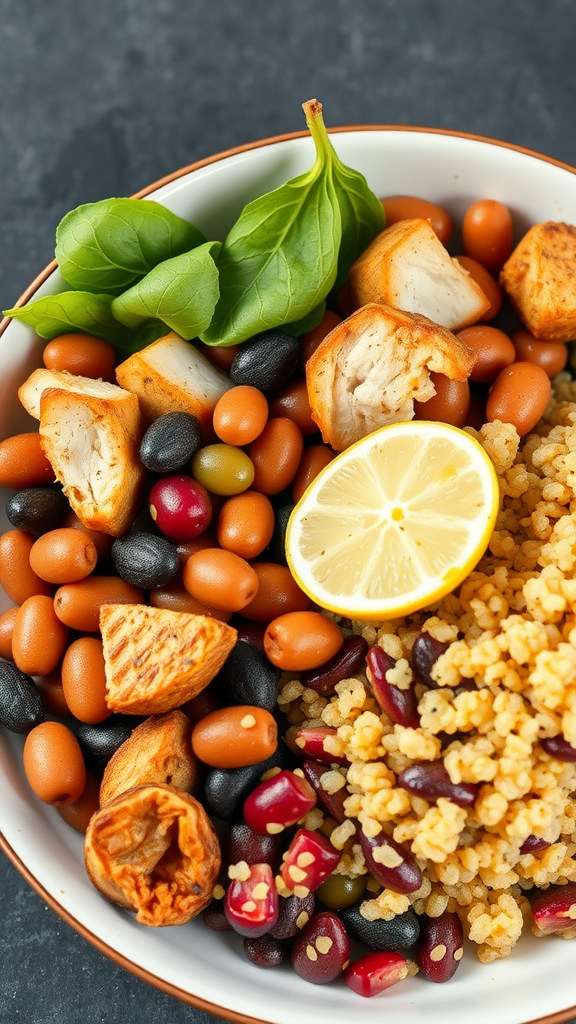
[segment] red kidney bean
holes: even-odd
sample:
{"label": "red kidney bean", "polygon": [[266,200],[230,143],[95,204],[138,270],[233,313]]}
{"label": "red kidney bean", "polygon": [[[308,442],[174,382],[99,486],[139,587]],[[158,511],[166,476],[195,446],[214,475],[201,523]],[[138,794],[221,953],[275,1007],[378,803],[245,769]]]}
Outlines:
{"label": "red kidney bean", "polygon": [[266,625],[262,622],[241,622],[237,627],[237,641],[245,642],[258,649],[264,653],[264,637],[266,629]]}
{"label": "red kidney bean", "polygon": [[420,919],[420,936],[417,946],[417,962],[425,976],[432,982],[441,983],[449,980],[454,974],[463,955],[463,930],[461,922],[456,913],[445,912],[439,917],[433,919],[423,914]]}
{"label": "red kidney bean", "polygon": [[294,736],[294,751],[328,765],[337,764],[348,765],[347,758],[329,753],[324,748],[324,740],[329,736],[337,735],[337,730],[326,726],[317,726],[297,729]]}
{"label": "red kidney bean", "polygon": [[224,902],[224,910],[227,918],[233,929],[241,935],[257,937],[269,931],[278,918],[278,896],[272,871],[268,864],[256,864],[251,866],[246,865],[246,878],[233,879],[228,886]]}
{"label": "red kidney bean", "polygon": [[576,883],[562,885],[551,885],[548,889],[539,891],[532,903],[532,912],[535,923],[542,932],[551,933],[573,927],[576,919]]}
{"label": "red kidney bean", "polygon": [[368,644],[364,638],[360,636],[351,635],[345,638],[340,649],[335,656],[318,668],[301,673],[300,680],[303,686],[314,690],[321,695],[326,696],[332,694],[337,683],[344,679],[354,676],[363,666],[365,657],[368,651]]}
{"label": "red kidney bean", "polygon": [[350,945],[346,929],[338,916],[327,911],[315,915],[296,938],[292,952],[292,965],[295,971],[302,979],[314,984],[324,984],[336,979],[349,964]]}
{"label": "red kidney bean", "polygon": [[[422,881],[422,874],[416,862],[410,853],[389,835],[383,831],[376,837],[367,837],[360,827],[357,833],[364,855],[368,869],[383,886],[392,890],[403,894],[413,892],[420,888]],[[384,864],[380,858],[383,854],[384,849],[386,849],[385,859],[389,862]]]}
{"label": "red kidney bean", "polygon": [[408,973],[408,963],[399,953],[382,951],[368,954],[349,966],[345,972],[344,979],[349,988],[357,994],[364,997],[374,996],[404,979]]}
{"label": "red kidney bean", "polygon": [[249,827],[262,834],[274,835],[294,824],[316,805],[316,797],[312,788],[306,779],[290,771],[283,770],[256,787],[248,797],[244,805],[244,818]]}
{"label": "red kidney bean", "polygon": [[521,846],[519,851],[521,855],[528,854],[534,854],[548,848],[551,844],[547,841],[531,834],[526,839]]}
{"label": "red kidney bean", "polygon": [[416,639],[411,652],[410,664],[416,681],[431,688],[437,688],[438,684],[431,676],[431,670],[438,659],[447,649],[450,644],[438,640],[426,632],[421,632]]}
{"label": "red kidney bean", "polygon": [[322,776],[331,769],[315,760],[305,760],[302,765],[303,774],[312,788],[324,810],[340,824],[347,818],[344,809],[344,802],[348,795],[346,786],[334,793],[329,793],[324,790],[321,783]]}
{"label": "red kidney bean", "polygon": [[395,661],[379,647],[372,647],[365,656],[368,669],[368,677],[375,699],[392,721],[405,727],[418,728],[420,724],[420,719],[417,708],[417,701],[413,685],[406,689],[402,689],[389,683],[386,678],[386,673],[395,666]]}
{"label": "red kidney bean", "polygon": [[322,883],[337,867],[343,854],[332,846],[328,839],[320,833],[301,827],[293,838],[281,867],[280,873],[285,885],[298,896],[304,896],[320,887]]}
{"label": "red kidney bean", "polygon": [[397,777],[397,784],[411,794],[421,797],[432,802],[441,797],[445,797],[460,806],[465,808],[473,805],[478,795],[479,789],[478,785],[462,783],[456,784],[452,782],[448,773],[441,761],[425,763],[416,763],[403,770]]}
{"label": "red kidney bean", "polygon": [[243,945],[245,957],[254,965],[263,968],[275,968],[290,959],[290,948],[289,943],[279,940],[268,933],[259,937],[245,937]]}
{"label": "red kidney bean", "polygon": [[310,892],[306,897],[300,897],[293,895],[280,899],[279,904],[279,917],[269,933],[278,939],[288,939],[297,935],[313,916],[315,909],[316,899],[314,893]]}
{"label": "red kidney bean", "polygon": [[553,737],[545,738],[540,741],[542,748],[552,757],[558,760],[568,762],[576,762],[576,748],[566,741],[563,736],[558,735]]}
{"label": "red kidney bean", "polygon": [[234,864],[240,861],[245,861],[250,865],[258,863],[268,863],[274,871],[280,863],[283,847],[282,835],[263,835],[255,831],[243,822],[237,822],[232,825],[228,831],[224,846],[224,856],[227,864]]}
{"label": "red kidney bean", "polygon": [[220,932],[233,931],[232,927],[228,920],[224,911],[223,900],[215,900],[202,912],[202,921],[208,928],[214,931]]}

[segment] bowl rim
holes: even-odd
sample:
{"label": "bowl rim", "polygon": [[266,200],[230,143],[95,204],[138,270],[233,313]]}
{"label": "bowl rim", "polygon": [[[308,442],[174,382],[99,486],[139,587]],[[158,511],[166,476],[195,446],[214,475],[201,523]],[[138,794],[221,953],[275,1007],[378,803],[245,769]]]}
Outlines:
{"label": "bowl rim", "polygon": [[[66,923],[111,961],[158,989],[196,1008],[222,1017],[236,1024],[269,1024],[265,1019],[234,1011],[190,993],[155,975],[115,950],[80,922],[39,882],[12,848],[0,831],[0,849],[23,878],[43,901]],[[553,165],[576,175],[576,167],[557,159],[524,146],[487,136],[450,129],[394,124],[361,124],[337,126],[328,129],[329,134],[352,132],[378,132],[395,131],[439,135],[480,142],[514,151]],[[281,134],[243,144],[217,153],[185,166],[161,178],[135,193],[132,198],[143,198],[186,175],[224,159],[277,143],[308,137],[309,131],[305,130]],[[26,304],[40,287],[58,267],[55,258],[37,275],[12,307],[17,308]],[[563,1010],[522,1023],[524,1024],[566,1024],[576,1016],[576,1004]],[[0,338],[12,320],[8,316],[0,319]]]}

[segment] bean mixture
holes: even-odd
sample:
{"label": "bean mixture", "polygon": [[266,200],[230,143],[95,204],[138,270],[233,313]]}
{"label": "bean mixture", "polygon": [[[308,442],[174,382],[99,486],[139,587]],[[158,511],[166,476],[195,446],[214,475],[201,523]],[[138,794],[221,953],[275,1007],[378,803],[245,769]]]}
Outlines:
{"label": "bean mixture", "polygon": [[[465,582],[433,608],[381,624],[343,619],[314,606],[287,568],[284,539],[290,511],[336,452],[322,441],[308,401],[304,367],[321,343],[354,309],[354,298],[346,284],[316,327],[299,337],[272,330],[234,347],[196,346],[229,380],[206,423],[179,408],[153,418],[140,441],[139,459],[148,501],[121,536],[86,528],[57,486],[40,433],[25,433],[0,441],[0,483],[15,492],[6,509],[12,528],[0,538],[0,583],[15,606],[0,616],[0,723],[24,736],[24,771],[34,793],[86,837],[87,870],[100,891],[150,925],[181,923],[200,913],[206,927],[240,934],[248,961],[266,969],[288,962],[302,979],[321,985],[341,977],[359,996],[373,996],[417,972],[433,982],[447,982],[459,966],[466,934],[485,964],[510,953],[526,922],[536,935],[576,936],[576,625],[576,384],[565,370],[569,351],[564,341],[538,339],[512,319],[496,277],[513,249],[510,211],[494,200],[480,200],[463,217],[460,262],[490,303],[477,322],[457,334],[477,356],[468,380],[431,373],[436,394],[415,406],[415,417],[466,428],[480,441],[498,473],[502,506],[487,552]],[[207,685],[191,671],[184,697],[167,711],[142,712],[142,693],[111,696],[124,685],[123,647],[145,662],[147,636],[163,639],[149,657],[158,664],[180,644],[196,642],[214,667]],[[117,353],[104,339],[69,333],[47,343],[43,356],[46,369],[114,382]],[[383,200],[388,227],[414,217],[426,220],[444,245],[452,237],[449,213],[421,198],[397,196]],[[365,950],[351,963],[350,937]],[[130,879],[119,869],[119,841]],[[150,860],[141,859],[143,828]]]}

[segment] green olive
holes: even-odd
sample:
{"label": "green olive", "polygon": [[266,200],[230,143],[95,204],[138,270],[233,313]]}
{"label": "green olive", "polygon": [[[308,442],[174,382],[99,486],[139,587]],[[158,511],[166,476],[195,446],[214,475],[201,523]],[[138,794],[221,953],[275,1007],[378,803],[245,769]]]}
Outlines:
{"label": "green olive", "polygon": [[248,455],[239,448],[232,445],[222,443],[209,445],[199,450],[195,455],[192,461],[192,476],[210,492],[223,496],[235,495],[243,492],[251,486],[254,478],[254,466]]}
{"label": "green olive", "polygon": [[317,890],[316,895],[325,906],[332,910],[340,910],[351,906],[363,897],[366,886],[366,876],[353,877],[339,874],[331,874]]}

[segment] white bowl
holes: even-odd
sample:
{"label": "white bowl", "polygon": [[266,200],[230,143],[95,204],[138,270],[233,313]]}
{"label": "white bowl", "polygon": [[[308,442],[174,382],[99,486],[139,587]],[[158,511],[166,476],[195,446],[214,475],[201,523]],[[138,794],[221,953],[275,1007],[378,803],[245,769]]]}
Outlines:
{"label": "white bowl", "polygon": [[[234,1020],[298,1024],[309,1019],[342,1024],[361,1014],[364,1024],[379,1024],[384,1015],[395,1024],[427,1023],[512,1024],[545,1020],[551,1024],[576,1016],[576,977],[573,945],[555,937],[542,941],[526,935],[508,959],[487,966],[479,963],[470,948],[454,978],[445,987],[414,978],[370,1000],[362,1001],[342,983],[316,987],[300,980],[289,968],[273,971],[257,970],[243,958],[239,937],[209,931],[198,922],[178,928],[152,930],[137,924],[133,916],[108,903],[91,885],[83,867],[82,838],[63,823],[56,811],[34,798],[22,772],[22,738],[0,731],[0,773],[3,777],[0,807],[0,845],[31,885],[63,918],[108,956],[148,981],[190,1003]],[[511,208],[518,233],[530,224],[550,219],[576,223],[576,172],[566,166],[528,151],[475,137],[426,130],[371,127],[336,132],[332,140],[342,160],[365,174],[375,194],[414,194],[439,202],[458,219],[473,200],[486,197],[501,200]],[[210,237],[221,237],[246,202],[312,166],[313,142],[304,134],[254,144],[193,165],[144,192],[200,227]],[[15,389],[41,360],[41,345],[31,330],[15,321],[6,326],[0,341],[0,438],[34,427],[19,406]],[[61,291],[62,280],[52,264],[32,285],[23,299]],[[0,593],[0,612],[10,604]],[[1,529],[10,528],[2,512]]]}

